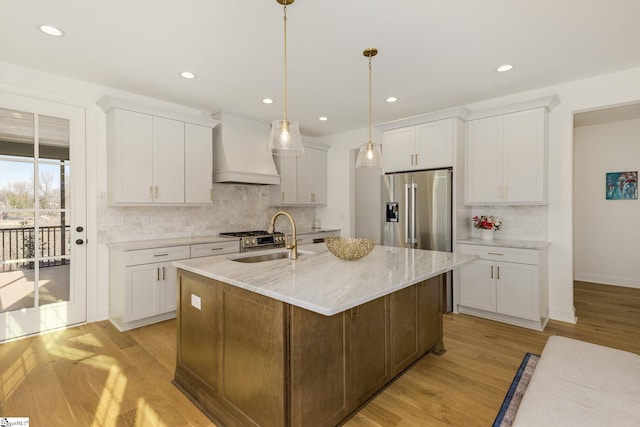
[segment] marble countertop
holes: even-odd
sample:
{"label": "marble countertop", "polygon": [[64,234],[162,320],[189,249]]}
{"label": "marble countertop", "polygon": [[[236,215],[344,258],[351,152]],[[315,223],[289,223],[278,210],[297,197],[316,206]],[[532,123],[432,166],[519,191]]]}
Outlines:
{"label": "marble countertop", "polygon": [[[149,249],[176,246],[189,245],[219,242],[226,242],[234,240],[238,241],[239,238],[215,236],[199,236],[197,237],[189,237],[147,240],[122,242],[113,242],[108,244],[109,247],[123,251]],[[297,234],[323,233],[325,232],[340,231],[340,229],[334,228],[327,228],[313,229],[309,228],[297,232]]]}
{"label": "marble countertop", "polygon": [[467,238],[456,240],[456,243],[460,244],[481,245],[486,246],[515,248],[540,250],[548,247],[552,243],[545,241],[514,240],[506,239],[497,239],[487,240],[479,238]]}
{"label": "marble countertop", "polygon": [[328,251],[325,244],[303,245],[299,250],[300,255],[298,260],[283,259],[258,263],[241,263],[229,260],[233,258],[282,251],[281,249],[230,255],[224,255],[173,262],[173,266],[213,279],[218,280],[327,316],[333,315],[425,280],[477,259],[475,255],[380,246],[376,246],[369,255],[355,261],[347,261],[337,258]]}
{"label": "marble countertop", "polygon": [[138,241],[122,242],[114,242],[107,245],[112,248],[124,251],[135,250],[159,248],[165,247],[211,243],[218,242],[239,241],[239,238],[229,238],[217,236],[206,236],[202,237],[189,237],[179,238],[159,239]]}

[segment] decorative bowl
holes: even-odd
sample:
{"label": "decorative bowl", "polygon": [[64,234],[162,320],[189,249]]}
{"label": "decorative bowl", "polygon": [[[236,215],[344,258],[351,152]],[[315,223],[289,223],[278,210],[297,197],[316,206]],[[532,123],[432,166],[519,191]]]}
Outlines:
{"label": "decorative bowl", "polygon": [[374,247],[376,243],[374,240],[365,238],[354,238],[332,237],[326,237],[325,242],[327,247],[332,254],[337,257],[346,260],[356,260],[369,254]]}

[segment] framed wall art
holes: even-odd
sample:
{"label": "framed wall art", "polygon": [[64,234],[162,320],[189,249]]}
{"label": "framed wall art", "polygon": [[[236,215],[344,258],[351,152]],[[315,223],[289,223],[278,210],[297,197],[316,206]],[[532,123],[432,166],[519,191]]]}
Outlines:
{"label": "framed wall art", "polygon": [[606,172],[606,200],[638,200],[638,184],[637,186],[638,171],[632,171],[628,172]]}

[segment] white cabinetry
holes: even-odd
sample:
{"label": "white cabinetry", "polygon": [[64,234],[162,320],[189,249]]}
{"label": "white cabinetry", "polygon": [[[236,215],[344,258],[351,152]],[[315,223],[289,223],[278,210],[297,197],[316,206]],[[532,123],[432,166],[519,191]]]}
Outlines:
{"label": "white cabinetry", "polygon": [[176,269],[170,265],[172,261],[190,258],[190,250],[189,245],[129,251],[110,250],[110,288],[109,315],[110,319],[119,330],[126,330],[175,317],[176,301]]}
{"label": "white cabinetry", "polygon": [[280,185],[271,186],[270,201],[271,206],[296,205],[326,205],[327,201],[327,151],[329,147],[319,144],[304,144],[305,152],[299,156],[273,156],[281,180]]}
{"label": "white cabinetry", "polygon": [[157,204],[194,204],[211,203],[213,149],[212,128],[219,122],[205,117],[193,117],[161,111],[111,98],[103,98],[98,103],[107,114],[108,168],[108,203],[136,205]]}
{"label": "white cabinetry", "polygon": [[189,123],[185,123],[185,157],[184,161],[185,167],[185,203],[207,204],[212,202],[213,163],[212,127],[208,127]]}
{"label": "white cabinetry", "polygon": [[234,239],[217,242],[130,250],[115,248],[110,249],[109,320],[121,331],[127,330],[176,317],[176,308],[177,270],[172,265],[173,261],[205,256],[239,252],[239,241]]}
{"label": "white cabinetry", "polygon": [[547,110],[543,107],[533,109],[472,120],[468,121],[468,134],[466,148],[466,204],[543,204],[547,202]]}
{"label": "white cabinetry", "polygon": [[529,249],[460,244],[459,252],[481,256],[479,260],[461,267],[459,271],[459,295],[457,303],[459,312],[474,315],[542,331],[548,320],[547,265],[547,249]]}
{"label": "white cabinetry", "polygon": [[395,129],[384,132],[383,145],[383,173],[413,170],[433,169],[453,166],[453,156],[454,118],[449,118],[432,122]]}

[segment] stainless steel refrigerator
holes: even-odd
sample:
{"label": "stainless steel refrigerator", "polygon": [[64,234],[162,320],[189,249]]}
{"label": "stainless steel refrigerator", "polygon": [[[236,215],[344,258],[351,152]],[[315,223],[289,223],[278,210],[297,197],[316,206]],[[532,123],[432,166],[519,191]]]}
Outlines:
{"label": "stainless steel refrigerator", "polygon": [[[382,237],[383,245],[410,248],[452,252],[452,169],[447,169],[385,174],[382,178],[382,202],[383,206]],[[444,298],[444,311],[452,311],[452,279],[450,271],[447,276]]]}

